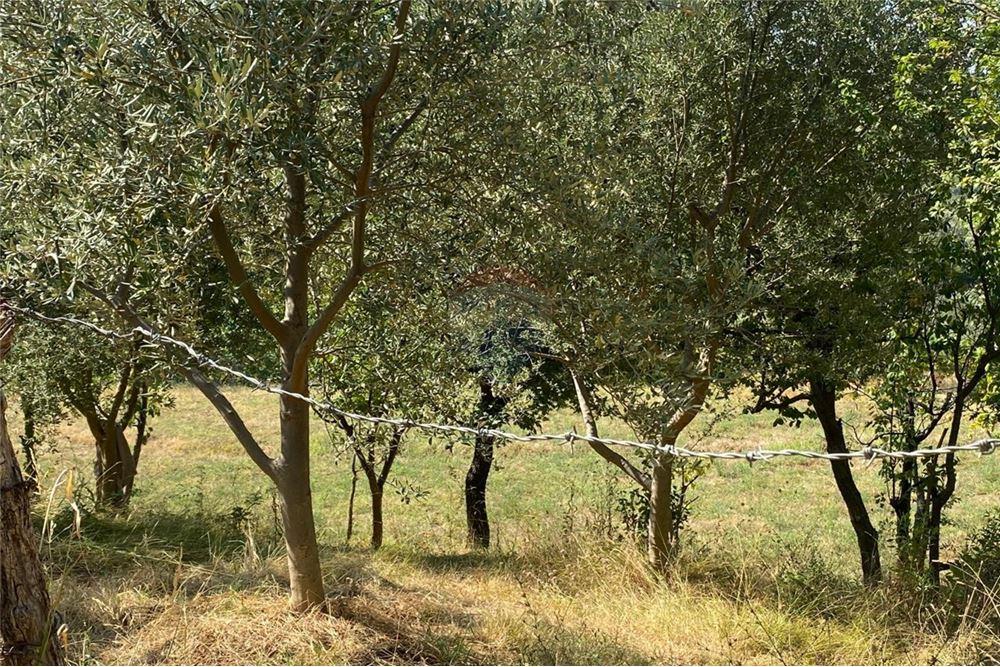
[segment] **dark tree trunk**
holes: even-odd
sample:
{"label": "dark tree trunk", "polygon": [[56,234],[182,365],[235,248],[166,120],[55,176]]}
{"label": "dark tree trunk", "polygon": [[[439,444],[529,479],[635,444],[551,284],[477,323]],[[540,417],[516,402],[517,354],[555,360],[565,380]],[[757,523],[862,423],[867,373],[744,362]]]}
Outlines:
{"label": "dark tree trunk", "polygon": [[[487,486],[494,456],[495,438],[480,435],[475,438],[472,461],[465,480],[465,499],[467,519],[467,540],[469,547],[487,549],[490,545],[490,527],[487,506]],[[492,384],[488,378],[481,378],[479,382],[480,389],[479,412],[482,421],[489,425],[493,425],[501,415],[506,404],[505,398],[494,396]]]}
{"label": "dark tree trunk", "polygon": [[[945,456],[943,475],[943,486],[939,485],[937,476],[935,476],[934,492],[931,498],[928,520],[928,540],[927,563],[931,581],[936,587],[940,582],[940,572],[948,567],[940,561],[941,529],[944,509],[955,492],[957,481],[956,454],[948,452]],[[964,397],[960,394],[957,399],[953,410],[947,445],[952,446],[957,445],[964,415]]]}
{"label": "dark tree trunk", "polygon": [[384,490],[394,462],[400,451],[405,429],[397,429],[392,432],[388,450],[379,470],[376,469],[376,455],[377,433],[371,432],[359,438],[354,426],[341,417],[340,424],[353,450],[352,465],[352,479],[348,513],[347,541],[353,536],[355,498],[359,464],[365,476],[369,489],[372,507],[371,549],[376,550],[380,549],[383,543],[384,531],[383,508]]}
{"label": "dark tree trunk", "polygon": [[927,557],[928,571],[932,584],[936,586],[940,584],[940,572],[948,567],[945,563],[940,562],[941,527],[944,509],[954,492],[956,483],[955,453],[948,453],[946,457],[944,472],[944,487],[935,486],[935,491],[930,504],[928,522],[928,546]]}
{"label": "dark tree trunk", "polygon": [[0,651],[0,665],[62,664],[62,658],[56,635],[43,571],[37,549],[37,540],[32,527],[30,513],[33,483],[22,476],[7,429],[5,398],[0,390],[0,530]]}
{"label": "dark tree trunk", "polygon": [[477,436],[474,447],[472,461],[465,480],[465,497],[468,533],[468,546],[476,548],[488,548],[490,544],[490,527],[487,506],[486,494],[488,478],[491,471],[494,453],[494,437]]}
{"label": "dark tree trunk", "polygon": [[[895,517],[895,536],[898,562],[904,567],[908,567],[913,563],[911,539],[912,498],[914,485],[918,470],[917,461],[912,459],[907,459],[902,462],[900,477],[898,483],[898,489],[890,499],[889,503],[893,510]],[[911,440],[906,443],[906,451],[912,451],[916,445]]]}
{"label": "dark tree trunk", "polygon": [[378,479],[370,476],[368,477],[371,500],[372,529],[371,538],[371,547],[374,551],[380,549],[383,543],[384,530],[383,509],[384,485],[380,484]]}
{"label": "dark tree trunk", "polygon": [[357,467],[358,454],[355,451],[352,455],[351,474],[352,474],[351,483],[351,487],[349,497],[347,522],[346,533],[346,542],[349,543],[353,535],[354,523],[354,513],[357,485],[358,472]]}
{"label": "dark tree trunk", "polygon": [[[855,482],[848,460],[831,461],[831,466],[838,489],[848,512],[855,533],[860,554],[863,579],[866,584],[873,585],[880,581],[882,576],[880,558],[878,533],[871,521],[862,496]],[[836,411],[836,394],[833,388],[819,378],[810,383],[811,402],[823,429],[828,453],[843,453],[848,451],[843,432],[843,427]]]}

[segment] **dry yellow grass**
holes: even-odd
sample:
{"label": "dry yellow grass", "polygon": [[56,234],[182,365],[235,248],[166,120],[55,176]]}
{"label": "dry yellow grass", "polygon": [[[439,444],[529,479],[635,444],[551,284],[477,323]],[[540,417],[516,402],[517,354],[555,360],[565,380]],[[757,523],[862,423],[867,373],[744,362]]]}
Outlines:
{"label": "dry yellow grass", "polygon": [[[691,577],[658,581],[649,576],[635,552],[610,545],[576,545],[560,553],[552,547],[498,564],[477,565],[479,559],[443,568],[428,567],[412,555],[388,553],[369,558],[362,553],[327,558],[331,602],[328,610],[302,616],[288,613],[279,558],[238,566],[217,562],[210,568],[167,562],[138,564],[125,581],[65,574],[56,582],[56,600],[77,632],[70,656],[79,661],[120,664],[483,663],[595,664],[674,663],[723,664],[857,664],[974,663],[984,660],[997,638],[976,631],[953,634],[909,614],[912,605],[888,599],[903,591],[853,592],[854,610],[807,610],[764,589],[758,595],[728,591],[694,564],[682,564],[681,573]],[[82,645],[79,631],[86,622],[90,628],[88,643]],[[816,590],[817,600],[835,592]]]}
{"label": "dry yellow grass", "polygon": [[[988,618],[956,619],[956,614],[895,576],[879,590],[867,591],[858,582],[851,533],[824,465],[717,466],[698,484],[699,499],[676,570],[665,580],[650,575],[633,543],[609,538],[602,514],[610,493],[623,488],[587,450],[517,445],[501,449],[490,495],[498,547],[485,554],[465,550],[461,486],[466,463],[464,448],[449,453],[436,444],[412,441],[395,474],[425,489],[427,497],[408,503],[395,495],[387,499],[387,546],[374,556],[365,548],[366,506],[360,489],[357,536],[349,546],[343,536],[348,462],[335,456],[319,428],[316,434],[315,497],[329,597],[329,609],[300,617],[287,612],[284,562],[274,524],[269,489],[215,416],[192,391],[180,389],[174,407],[154,423],[154,436],[140,465],[140,488],[127,517],[88,512],[87,479],[91,446],[82,425],[72,422],[55,429],[43,458],[43,486],[48,492],[61,470],[76,469],[76,500],[83,506],[82,539],[72,538],[63,481],[51,511],[54,531],[44,550],[52,576],[53,598],[70,629],[69,657],[79,663],[235,664],[260,663],[627,663],[832,664],[964,663],[997,660],[1000,642]],[[1000,465],[985,459],[965,469],[946,545],[953,554],[995,501]],[[705,446],[817,446],[815,428],[769,429],[766,418],[732,416],[703,441]],[[236,401],[266,442],[274,442],[270,398],[239,390]],[[881,484],[873,471],[857,472],[879,519],[886,519],[872,499]],[[564,429],[573,416],[561,413],[550,427]]]}

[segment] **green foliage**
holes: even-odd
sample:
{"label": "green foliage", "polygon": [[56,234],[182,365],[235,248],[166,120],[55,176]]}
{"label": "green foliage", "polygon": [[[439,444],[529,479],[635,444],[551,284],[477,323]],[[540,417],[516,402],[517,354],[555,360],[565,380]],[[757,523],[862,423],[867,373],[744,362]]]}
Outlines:
{"label": "green foliage", "polygon": [[[0,9],[0,209],[0,296],[51,312],[72,313],[107,325],[143,321],[205,349],[212,356],[301,392],[318,388],[341,408],[376,415],[533,429],[572,398],[569,368],[595,391],[597,413],[618,419],[642,439],[673,445],[705,407],[743,382],[759,392],[756,408],[772,407],[797,426],[812,412],[785,400],[810,380],[872,393],[879,444],[909,450],[942,434],[955,443],[967,411],[999,415],[1000,195],[1000,24],[996,2],[822,0],[689,3],[416,0],[413,4],[276,1],[10,0]],[[99,419],[122,394],[163,402],[179,358],[130,340],[111,342],[77,331],[25,325],[8,380],[41,422],[59,420],[69,407]],[[405,439],[404,430],[334,423],[382,486]],[[884,473],[890,485],[905,482],[939,511],[928,534],[938,530],[955,485],[954,458]],[[289,461],[308,471],[308,424],[301,419],[273,461],[246,428],[238,435],[260,467],[275,479]],[[689,518],[688,488],[703,470],[677,463],[673,493],[675,535]],[[644,523],[644,493],[634,492],[621,502],[632,528]],[[393,482],[404,503],[424,498],[423,482]],[[232,518],[239,528],[252,508],[237,505]],[[136,411],[127,410],[122,430],[137,425]]]}
{"label": "green foliage", "polygon": [[969,538],[960,558],[962,569],[970,568],[973,581],[987,589],[994,589],[1000,582],[1000,512],[994,511],[985,518],[982,526]]}
{"label": "green foliage", "polygon": [[[1000,263],[1000,238],[997,231],[997,174],[996,85],[997,8],[994,3],[917,3],[911,4],[924,41],[899,61],[895,85],[899,107],[910,126],[921,127],[934,138],[936,150],[928,158],[926,230],[919,240],[920,259],[910,263],[914,288],[907,314],[895,323],[885,348],[892,354],[871,388],[879,410],[874,420],[883,441],[893,448],[913,450],[925,443],[957,444],[964,414],[990,408],[990,370],[1000,356],[997,345],[1000,328]],[[933,568],[938,543],[944,511],[957,485],[957,469],[952,455],[941,464],[933,459],[922,465],[883,466],[883,473],[890,485],[888,499],[896,514],[896,542],[903,559],[920,569]]]}
{"label": "green foliage", "polygon": [[529,320],[514,320],[518,309],[503,308],[504,304],[487,300],[472,307],[483,311],[480,316],[467,313],[459,327],[457,353],[467,366],[470,378],[487,385],[493,398],[490,405],[477,404],[467,421],[493,427],[512,424],[527,430],[537,429],[545,417],[558,407],[570,404],[575,397],[570,377],[564,363],[554,358],[542,331],[531,324]]}
{"label": "green foliage", "polygon": [[[17,342],[4,366],[4,378],[30,415],[36,426],[43,427],[64,420],[68,411],[74,411],[85,418],[100,421],[112,418],[119,422],[122,428],[134,428],[140,418],[144,421],[156,416],[169,403],[170,377],[161,357],[138,341],[112,341],[92,333],[74,328],[35,322],[27,319],[18,327]],[[113,416],[115,397],[120,391],[126,402],[120,409],[120,418]]]}
{"label": "green foliage", "polygon": [[[710,466],[705,460],[681,460],[674,463],[674,473],[678,478],[671,493],[672,519],[671,532],[673,544],[679,544],[682,532],[689,523],[697,501],[689,492],[696,481],[709,471]],[[644,490],[632,486],[623,490],[619,489],[613,498],[614,508],[623,530],[623,536],[643,542],[647,539],[650,514],[650,507],[648,495]]]}
{"label": "green foliage", "polygon": [[[311,233],[332,234],[324,229],[358,198],[343,172],[358,162],[359,103],[382,74],[395,11],[375,6],[355,11],[345,4],[227,2],[208,8],[197,2],[108,2],[13,3],[4,8],[5,73],[18,81],[3,88],[4,104],[20,110],[4,118],[4,218],[15,222],[4,269],[11,291],[18,286],[17,275],[36,266],[48,272],[29,287],[47,298],[74,299],[83,281],[109,295],[124,281],[136,310],[162,328],[177,327],[190,339],[197,339],[199,315],[206,318],[207,343],[233,341],[232,327],[246,324],[223,307],[241,287],[218,277],[205,219],[210,202],[221,204],[234,246],[267,305],[280,304],[287,248],[284,225],[283,164],[294,157],[309,184],[306,201]],[[407,30],[407,54],[382,105],[376,170],[378,215],[367,232],[373,261],[393,258],[393,234],[405,230],[409,238],[424,237],[427,248],[442,240],[427,234],[447,218],[429,215],[445,195],[454,198],[461,166],[451,157],[479,126],[466,111],[467,98],[457,93],[477,70],[505,11],[483,4],[475,9],[445,3],[417,4]],[[351,249],[340,242],[325,244],[316,258],[330,269],[349,258]],[[254,367],[275,368],[274,353]]]}

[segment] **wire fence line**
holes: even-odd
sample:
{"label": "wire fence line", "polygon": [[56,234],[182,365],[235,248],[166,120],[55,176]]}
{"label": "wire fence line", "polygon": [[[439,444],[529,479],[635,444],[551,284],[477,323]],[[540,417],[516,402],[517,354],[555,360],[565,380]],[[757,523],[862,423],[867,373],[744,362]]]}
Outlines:
{"label": "wire fence line", "polygon": [[898,460],[912,460],[966,452],[992,455],[1000,446],[1000,438],[984,438],[968,444],[902,451],[888,450],[867,446],[862,449],[840,453],[829,453],[790,449],[771,450],[761,449],[737,451],[701,451],[677,446],[623,439],[596,437],[575,432],[530,434],[523,435],[498,429],[418,421],[413,419],[373,416],[340,409],[329,400],[321,400],[277,386],[220,363],[198,351],[188,343],[138,325],[127,332],[108,329],[89,321],[69,316],[49,316],[29,308],[6,303],[3,308],[44,323],[81,327],[109,339],[134,340],[137,335],[155,346],[168,346],[184,352],[199,367],[211,369],[237,379],[254,389],[277,395],[298,399],[313,407],[321,418],[342,418],[357,422],[411,429],[432,433],[486,437],[512,442],[533,443],[546,442],[603,444],[655,452],[683,458],[731,461],[759,462],[781,457],[794,457],[832,461],[858,459],[870,462],[881,459]]}

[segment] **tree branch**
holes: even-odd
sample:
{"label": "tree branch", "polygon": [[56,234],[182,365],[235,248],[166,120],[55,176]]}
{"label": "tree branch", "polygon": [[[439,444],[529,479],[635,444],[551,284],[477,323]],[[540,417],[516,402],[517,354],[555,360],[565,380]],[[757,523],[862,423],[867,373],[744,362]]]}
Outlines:
{"label": "tree branch", "polygon": [[400,449],[402,437],[405,433],[406,429],[402,429],[396,428],[393,432],[388,453],[386,458],[383,462],[382,468],[378,478],[378,484],[380,488],[384,486],[387,480],[394,462]]}
{"label": "tree branch", "polygon": [[[603,458],[620,469],[649,494],[651,487],[651,483],[649,477],[635,466],[626,458],[601,442],[587,441],[591,448]],[[582,381],[571,367],[569,371],[573,381],[577,396],[580,411],[585,423],[587,436],[591,438],[599,437],[596,419],[592,411],[589,388]]]}
{"label": "tree branch", "polygon": [[401,0],[395,23],[395,30],[390,48],[389,57],[384,71],[379,81],[366,98],[362,105],[362,111],[374,114],[380,101],[387,91],[395,76],[401,55],[402,39],[411,6],[411,0]]}
{"label": "tree branch", "polygon": [[[362,125],[361,132],[362,161],[355,176],[355,196],[358,203],[354,211],[351,246],[351,260],[347,273],[330,302],[303,336],[296,352],[291,374],[288,379],[289,385],[300,391],[305,389],[308,362],[319,339],[328,329],[336,315],[340,312],[366,271],[364,255],[367,216],[371,203],[371,180],[374,164],[375,129],[379,103],[389,88],[396,74],[401,54],[402,38],[409,15],[411,0],[401,0],[395,23],[395,31],[386,67],[378,82],[361,104]],[[316,244],[316,235],[309,242]]]}
{"label": "tree branch", "polygon": [[345,222],[355,214],[355,208],[358,202],[353,202],[337,215],[327,224],[318,230],[308,239],[303,243],[310,253],[312,253],[321,246],[335,233],[343,228]]}
{"label": "tree branch", "polygon": [[129,382],[132,376],[133,368],[133,363],[127,363],[121,375],[117,389],[113,397],[112,404],[107,414],[107,421],[112,424],[117,422],[118,415],[121,408],[128,393]]}
{"label": "tree branch", "polygon": [[406,131],[410,128],[420,115],[429,106],[429,96],[424,96],[403,122],[397,127],[393,131],[388,138],[380,153],[379,162],[383,163],[391,153],[394,146]]}
{"label": "tree branch", "polygon": [[705,354],[703,367],[699,370],[698,374],[690,379],[690,396],[686,406],[677,412],[672,418],[666,431],[667,438],[672,444],[680,434],[701,411],[711,385],[710,377],[714,364],[717,342],[709,342],[708,349]]}
{"label": "tree branch", "polygon": [[195,385],[217,410],[251,459],[268,477],[277,483],[277,471],[274,460],[264,452],[234,407],[225,395],[219,390],[217,386],[198,370],[187,366],[181,366],[181,372],[191,383]]}
{"label": "tree branch", "polygon": [[296,355],[289,383],[297,391],[304,389],[308,361],[319,339],[327,330],[337,315],[346,304],[351,294],[360,282],[363,274],[352,266],[336,291],[331,301],[321,313],[313,324],[307,329],[300,342]]}
{"label": "tree branch", "polygon": [[263,327],[269,333],[281,344],[287,339],[288,329],[277,318],[262,300],[250,281],[246,270],[233,245],[218,203],[213,203],[208,214],[209,229],[218,250],[224,261],[230,280],[239,291],[253,314]]}
{"label": "tree branch", "polygon": [[[277,471],[274,461],[262,449],[232,404],[216,385],[197,369],[182,363],[179,370],[191,383],[195,385],[217,410],[252,460],[272,481],[277,482]],[[84,283],[81,283],[87,291],[103,302],[112,306],[116,313],[133,326],[137,326],[153,333],[159,333],[158,329],[144,321],[127,303],[114,301],[102,292]]]}

